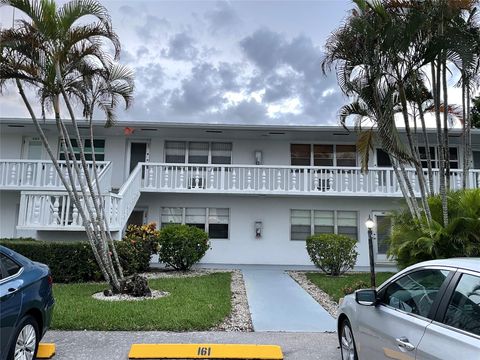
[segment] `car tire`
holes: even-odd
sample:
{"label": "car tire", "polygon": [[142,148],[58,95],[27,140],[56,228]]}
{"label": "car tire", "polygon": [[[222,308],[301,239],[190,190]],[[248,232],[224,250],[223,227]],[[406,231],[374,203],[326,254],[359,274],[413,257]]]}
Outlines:
{"label": "car tire", "polygon": [[345,318],[342,323],[340,329],[339,339],[342,358],[342,360],[358,360],[358,354],[357,356],[356,346],[354,338],[353,333],[349,320]]}
{"label": "car tire", "polygon": [[15,330],[10,349],[7,359],[10,360],[16,359],[15,354],[19,351],[22,355],[19,356],[19,359],[24,360],[30,360],[35,359],[37,354],[39,341],[40,341],[40,335],[37,321],[34,317],[30,315],[25,315],[19,323]]}

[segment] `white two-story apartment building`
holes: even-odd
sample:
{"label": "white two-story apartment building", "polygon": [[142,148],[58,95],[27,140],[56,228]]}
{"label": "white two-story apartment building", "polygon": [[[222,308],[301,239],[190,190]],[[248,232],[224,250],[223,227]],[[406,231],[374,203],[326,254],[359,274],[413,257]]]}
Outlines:
{"label": "white two-story apartment building", "polygon": [[[369,173],[362,173],[356,146],[357,134],[338,127],[207,124],[180,124],[156,122],[122,122],[114,128],[105,129],[100,121],[95,127],[95,147],[101,187],[110,228],[118,239],[128,223],[156,222],[160,226],[170,223],[185,223],[203,228],[210,236],[211,248],[202,261],[208,263],[311,265],[305,246],[305,237],[315,233],[334,233],[350,235],[358,240],[358,266],[368,266],[368,239],[365,221],[370,215],[377,221],[374,242],[377,263],[386,263],[386,239],[390,230],[389,211],[402,207],[403,198],[387,155],[378,148],[371,153]],[[71,241],[85,238],[81,222],[39,140],[30,119],[0,119],[0,237],[33,237],[38,239]],[[461,168],[463,152],[460,132],[451,130],[451,189],[461,188],[463,172]],[[468,187],[480,188],[480,131],[473,130],[473,168],[468,175]],[[53,122],[47,120],[43,125],[60,161],[63,155],[58,148],[58,134]],[[430,149],[420,146],[420,153],[430,151],[434,168],[438,159],[434,132],[430,134]],[[414,187],[418,193],[415,170],[408,170]],[[91,141],[85,140],[84,146],[88,150]]]}

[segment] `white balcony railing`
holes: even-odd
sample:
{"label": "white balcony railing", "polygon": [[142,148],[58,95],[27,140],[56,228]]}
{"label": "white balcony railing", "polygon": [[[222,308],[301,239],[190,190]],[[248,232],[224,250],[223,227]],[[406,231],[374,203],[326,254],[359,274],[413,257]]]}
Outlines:
{"label": "white balcony railing", "polygon": [[[70,199],[66,191],[22,191],[21,194],[18,225],[18,229],[54,230],[80,231],[84,229],[84,225],[78,209]],[[110,172],[108,163],[105,171],[99,177],[101,192],[102,203],[105,210],[105,215],[111,231],[121,231],[140,196],[141,174],[141,165],[136,167],[125,184],[123,185],[118,194],[106,192],[106,183]],[[87,212],[87,205],[90,205],[90,209],[94,212],[91,196],[80,198],[81,205],[84,211]]]}
{"label": "white balcony railing", "polygon": [[[339,195],[394,196],[402,196],[401,191],[394,170],[390,168],[370,168],[368,173],[363,173],[359,167],[316,167],[270,166],[226,165],[211,165],[148,163],[142,163],[144,175],[142,191],[159,192],[190,192],[223,193],[297,194],[302,195],[312,194]],[[462,185],[463,170],[451,170],[451,190],[460,189]],[[480,170],[470,170],[468,181],[469,188],[480,188]],[[418,178],[415,169],[408,169],[407,174],[417,195],[419,194]],[[433,175],[434,186],[438,189],[438,170],[434,170]]]}
{"label": "white balcony railing", "polygon": [[[65,189],[52,162],[45,160],[0,160],[0,189],[25,190],[41,189],[58,190]],[[110,163],[105,161],[97,161],[96,166],[100,177],[104,171],[110,171]],[[68,170],[65,161],[59,161],[60,167],[68,179]],[[88,161],[89,173],[93,177],[93,163]],[[110,185],[104,182],[103,186],[107,186],[109,190]],[[104,181],[110,182],[108,176]]]}

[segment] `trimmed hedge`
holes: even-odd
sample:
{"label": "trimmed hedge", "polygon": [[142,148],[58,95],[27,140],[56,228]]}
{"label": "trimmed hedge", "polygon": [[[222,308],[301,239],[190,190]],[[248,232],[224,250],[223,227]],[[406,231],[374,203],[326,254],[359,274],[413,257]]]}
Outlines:
{"label": "trimmed hedge", "polygon": [[62,283],[96,281],[102,281],[103,277],[95,260],[90,245],[85,242],[52,242],[40,241],[29,238],[24,238],[20,239],[0,239],[0,244],[27,257],[31,260],[47,264],[50,268],[55,282]]}
{"label": "trimmed hedge", "polygon": [[306,241],[306,248],[312,262],[319,268],[326,273],[333,276],[337,276],[342,274],[348,270],[354,267],[358,254],[356,250],[357,241],[352,238],[347,236],[334,234],[316,234],[318,235],[309,236]]}
{"label": "trimmed hedge", "polygon": [[158,256],[160,261],[177,270],[185,271],[189,269],[202,258],[210,247],[208,235],[205,231],[193,226],[175,224],[171,224],[162,228],[160,232]]}

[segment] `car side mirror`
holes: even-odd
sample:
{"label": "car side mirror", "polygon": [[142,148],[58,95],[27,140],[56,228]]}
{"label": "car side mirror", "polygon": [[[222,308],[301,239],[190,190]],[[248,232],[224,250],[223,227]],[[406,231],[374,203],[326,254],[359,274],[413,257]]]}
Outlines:
{"label": "car side mirror", "polygon": [[365,306],[375,306],[377,303],[377,291],[374,289],[364,289],[360,290],[355,291],[355,299],[358,304]]}

